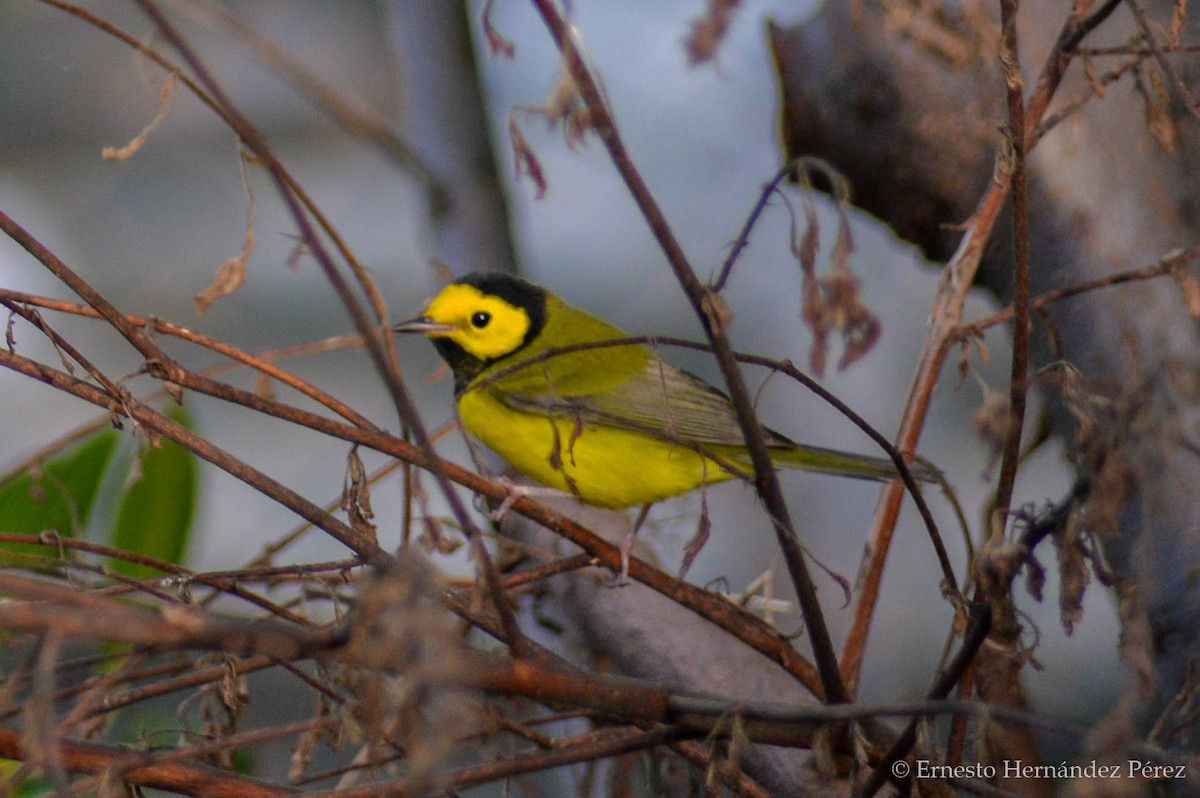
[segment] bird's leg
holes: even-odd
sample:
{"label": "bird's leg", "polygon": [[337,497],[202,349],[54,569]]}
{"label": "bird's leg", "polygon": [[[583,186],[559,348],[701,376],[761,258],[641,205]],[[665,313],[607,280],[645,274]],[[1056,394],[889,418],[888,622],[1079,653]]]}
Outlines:
{"label": "bird's leg", "polygon": [[550,487],[539,485],[529,485],[516,483],[506,477],[502,476],[495,479],[506,488],[507,494],[497,509],[489,514],[490,519],[495,522],[501,521],[517,500],[524,497],[549,497],[564,496],[564,492]]}
{"label": "bird's leg", "polygon": [[647,517],[652,505],[648,503],[641,507],[630,532],[624,537],[619,546],[621,566],[619,573],[612,586],[623,586],[629,583],[628,573],[629,567],[629,561],[632,549],[635,543],[637,534]]}

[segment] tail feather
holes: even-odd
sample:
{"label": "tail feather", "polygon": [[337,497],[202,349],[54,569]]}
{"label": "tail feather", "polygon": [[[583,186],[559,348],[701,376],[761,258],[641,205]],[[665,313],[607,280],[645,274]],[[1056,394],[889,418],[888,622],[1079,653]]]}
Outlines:
{"label": "tail feather", "polygon": [[[851,453],[820,447],[797,444],[787,447],[771,447],[772,462],[778,467],[797,469],[861,479],[888,481],[899,477],[898,469],[891,459],[887,458]],[[942,482],[943,476],[939,470],[927,462],[920,459],[907,463],[908,470],[916,480],[924,482]]]}

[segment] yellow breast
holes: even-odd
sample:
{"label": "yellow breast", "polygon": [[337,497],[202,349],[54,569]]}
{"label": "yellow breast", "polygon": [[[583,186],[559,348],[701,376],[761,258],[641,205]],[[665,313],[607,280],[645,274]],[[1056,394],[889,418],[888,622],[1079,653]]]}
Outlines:
{"label": "yellow breast", "polygon": [[731,478],[717,464],[688,448],[633,431],[588,424],[579,425],[566,418],[556,418],[518,410],[503,403],[487,389],[465,391],[458,400],[459,415],[468,431],[519,471],[545,485],[571,493],[587,504],[616,508],[639,506],[685,493],[701,485]]}

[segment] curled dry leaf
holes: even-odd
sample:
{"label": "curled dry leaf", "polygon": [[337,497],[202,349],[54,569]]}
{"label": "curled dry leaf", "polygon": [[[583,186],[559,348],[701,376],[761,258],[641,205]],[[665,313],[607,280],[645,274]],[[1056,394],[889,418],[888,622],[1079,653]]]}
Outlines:
{"label": "curled dry leaf", "polygon": [[687,573],[696,558],[709,538],[712,525],[708,509],[706,492],[701,491],[701,510],[696,532],[690,541],[686,544],[683,558],[677,578],[681,580],[685,579]]}
{"label": "curled dry leaf", "polygon": [[228,259],[218,271],[211,285],[193,299],[197,314],[202,314],[219,298],[233,294],[244,284],[246,276],[246,266],[255,249],[255,234],[254,221],[255,199],[247,168],[247,156],[242,152],[238,162],[243,184],[247,197],[247,207],[244,243],[241,253]]}
{"label": "curled dry leaf", "polygon": [[275,399],[276,395],[274,388],[274,382],[272,378],[265,373],[259,372],[255,374],[254,387],[254,393],[261,398],[271,400]]}
{"label": "curled dry leaf", "polygon": [[341,500],[341,507],[347,514],[353,528],[375,540],[377,536],[377,529],[371,521],[374,516],[370,501],[370,481],[363,463],[357,451],[357,446],[353,446],[349,452]]}
{"label": "curled dry leaf", "polygon": [[158,109],[156,114],[140,133],[121,148],[105,147],[101,150],[103,159],[111,161],[119,161],[128,159],[139,151],[150,134],[162,123],[170,109],[173,91],[177,77],[177,72],[171,72],[165,78],[160,89],[157,103]]}
{"label": "curled dry leaf", "polygon": [[492,57],[501,57],[512,59],[515,55],[515,47],[511,40],[499,33],[493,24],[491,16],[494,5],[493,0],[486,0],[483,6],[480,17],[485,40],[488,46],[489,52]]}
{"label": "curled dry leaf", "polygon": [[1046,581],[1046,569],[1031,551],[1026,555],[1025,564],[1025,585],[1027,593],[1039,603],[1043,601],[1044,595],[1044,588]]}
{"label": "curled dry leaf", "polygon": [[1171,275],[1179,287],[1190,315],[1195,319],[1200,319],[1200,283],[1192,276],[1185,263],[1181,261],[1171,269]]}
{"label": "curled dry leaf", "polygon": [[[564,59],[560,63],[558,76],[544,103],[540,106],[526,105],[515,106],[508,114],[508,131],[515,158],[517,176],[528,175],[534,183],[536,191],[535,198],[540,199],[545,195],[547,184],[541,164],[517,122],[517,114],[525,114],[545,118],[552,129],[561,123],[567,146],[573,150],[581,147],[585,142],[587,132],[593,129],[592,116]],[[586,62],[587,55],[581,52]]]}
{"label": "curled dry leaf", "polygon": [[[804,200],[805,231],[797,240],[796,231],[797,219],[792,215],[792,252],[800,264],[802,273],[800,316],[814,335],[810,350],[810,369],[819,376],[824,374],[830,334],[836,332],[843,338],[843,352],[837,368],[843,370],[866,355],[877,342],[881,332],[881,325],[877,316],[862,298],[859,281],[850,267],[850,256],[854,247],[848,219],[841,204],[846,200],[848,191],[837,174],[826,175],[836,188],[839,218],[838,231],[833,247],[831,268],[822,276],[816,273],[816,256],[819,249],[819,224],[813,202],[809,197]],[[807,172],[802,172],[803,184],[808,185]]]}
{"label": "curled dry leaf", "polygon": [[[1134,70],[1134,86],[1143,99],[1143,112],[1147,129],[1153,139],[1166,154],[1174,154],[1178,135],[1173,118],[1169,109],[1169,97],[1161,73],[1156,69],[1152,68],[1148,70],[1148,77],[1143,77],[1142,70]],[[1147,79],[1150,85],[1145,85]]]}
{"label": "curled dry leaf", "polygon": [[222,703],[233,718],[238,718],[249,703],[249,694],[247,678],[237,670],[237,659],[226,654],[223,658],[223,673],[221,683],[221,699]]}
{"label": "curled dry leaf", "polygon": [[314,695],[313,699],[315,712],[312,726],[299,734],[291,754],[287,779],[291,784],[299,781],[303,776],[321,740],[325,737],[326,731],[321,721],[330,715],[328,702],[318,695]]}
{"label": "curled dry leaf", "polygon": [[684,40],[684,47],[690,66],[695,66],[713,59],[731,24],[734,11],[740,6],[740,0],[709,0],[705,13],[691,21],[689,33]]}
{"label": "curled dry leaf", "polygon": [[229,258],[218,271],[212,283],[203,291],[195,296],[193,301],[196,312],[201,314],[207,311],[216,300],[222,297],[232,295],[244,284],[246,276],[246,258],[244,253]]}
{"label": "curled dry leaf", "polygon": [[1081,536],[1081,527],[1073,515],[1060,534],[1053,535],[1051,539],[1058,555],[1060,578],[1060,595],[1059,599],[1060,619],[1065,631],[1070,636],[1073,632],[1075,623],[1083,618],[1083,598],[1090,578],[1090,574]]}
{"label": "curled dry leaf", "polygon": [[462,740],[482,727],[474,691],[461,686],[475,681],[477,663],[459,632],[454,618],[440,602],[434,570],[422,559],[409,551],[388,570],[363,581],[344,653],[356,672],[354,679],[360,686],[354,710],[369,740],[387,740],[403,747],[407,754],[406,777],[417,795],[430,786],[440,766],[458,750]]}
{"label": "curled dry leaf", "polygon": [[583,144],[586,132],[591,129],[591,117],[568,66],[565,60],[560,62],[558,75],[544,105],[539,109],[532,109],[549,119],[552,128],[557,123],[562,123],[567,145],[574,150]]}
{"label": "curled dry leaf", "polygon": [[515,165],[515,170],[517,177],[528,176],[535,186],[535,199],[541,199],[545,196],[547,185],[543,169],[539,160],[518,125],[514,113],[510,112],[508,119],[508,133],[513,150]]}
{"label": "curled dry leaf", "polygon": [[721,297],[711,290],[705,290],[701,304],[701,308],[707,321],[713,331],[723,333],[727,331],[733,320],[733,315],[728,305]]}
{"label": "curled dry leaf", "polygon": [[1007,393],[992,389],[980,380],[980,384],[984,393],[983,404],[972,414],[972,423],[979,438],[988,446],[989,453],[983,474],[985,480],[998,462],[1007,438],[1007,434],[1011,420],[1009,397]]}
{"label": "curled dry leaf", "polygon": [[878,340],[881,330],[879,319],[862,299],[859,280],[847,269],[837,268],[821,279],[822,290],[826,298],[828,312],[832,315],[833,326],[840,332],[843,340],[843,353],[838,363],[838,370],[844,370],[869,352]]}

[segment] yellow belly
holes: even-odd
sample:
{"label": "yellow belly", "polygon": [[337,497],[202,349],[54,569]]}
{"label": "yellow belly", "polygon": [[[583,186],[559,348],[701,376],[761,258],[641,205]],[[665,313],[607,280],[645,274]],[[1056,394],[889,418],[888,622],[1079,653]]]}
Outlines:
{"label": "yellow belly", "polygon": [[644,505],[685,493],[701,485],[731,478],[719,465],[692,450],[636,432],[585,424],[578,428],[573,421],[517,411],[482,391],[468,391],[459,398],[458,409],[466,429],[519,471],[545,485],[571,493],[587,504],[616,508]]}

